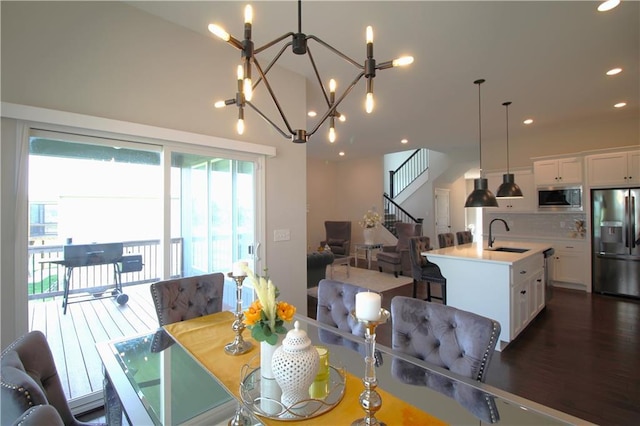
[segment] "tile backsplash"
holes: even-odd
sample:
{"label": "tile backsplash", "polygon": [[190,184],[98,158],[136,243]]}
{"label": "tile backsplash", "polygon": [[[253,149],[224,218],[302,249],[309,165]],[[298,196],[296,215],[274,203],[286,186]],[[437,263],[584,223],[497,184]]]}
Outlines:
{"label": "tile backsplash", "polygon": [[[578,238],[583,239],[590,231],[588,228],[586,213],[530,214],[499,213],[485,213],[483,223],[484,234],[488,235],[488,227],[491,220],[495,218],[503,218],[509,225],[511,234],[521,236],[526,236],[566,238]],[[504,235],[505,231],[503,227],[494,225],[492,229],[500,235]]]}

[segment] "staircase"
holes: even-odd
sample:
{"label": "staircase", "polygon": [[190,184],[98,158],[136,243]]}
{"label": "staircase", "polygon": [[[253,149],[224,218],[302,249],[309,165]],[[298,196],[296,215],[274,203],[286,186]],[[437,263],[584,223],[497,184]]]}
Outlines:
{"label": "staircase", "polygon": [[389,193],[383,193],[383,209],[384,213],[383,222],[383,226],[390,232],[397,237],[395,224],[399,222],[414,223],[422,223],[423,218],[416,218],[394,201],[394,198],[407,188],[415,180],[428,170],[429,160],[429,149],[418,149],[411,154],[397,169],[389,172]]}

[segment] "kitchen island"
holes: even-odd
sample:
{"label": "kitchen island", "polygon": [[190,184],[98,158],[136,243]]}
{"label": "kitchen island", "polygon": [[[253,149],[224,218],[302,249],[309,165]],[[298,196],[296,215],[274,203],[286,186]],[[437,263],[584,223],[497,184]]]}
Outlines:
{"label": "kitchen island", "polygon": [[501,326],[501,333],[496,348],[501,351],[514,339],[545,306],[544,257],[543,252],[552,245],[538,242],[495,241],[492,248],[487,247],[486,242],[466,244],[421,253],[430,261],[438,265],[447,282],[446,287],[447,304],[451,306],[497,320]]}

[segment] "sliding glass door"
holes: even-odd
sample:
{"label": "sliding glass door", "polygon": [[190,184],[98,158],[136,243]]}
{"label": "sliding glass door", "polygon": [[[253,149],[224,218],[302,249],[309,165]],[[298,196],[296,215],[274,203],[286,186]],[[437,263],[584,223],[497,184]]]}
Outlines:
{"label": "sliding glass door", "polygon": [[[52,348],[65,391],[70,400],[101,398],[102,374],[94,343],[157,328],[157,320],[149,290],[135,291],[133,285],[142,290],[142,285],[163,279],[192,276],[215,272],[228,273],[236,260],[247,260],[255,268],[257,214],[258,156],[170,142],[128,141],[32,129],[29,140],[28,175],[29,228],[28,269],[29,329],[44,331]],[[98,261],[80,265],[69,263],[64,254],[84,246],[86,259],[97,258],[91,247],[103,249],[113,245],[121,249],[123,255],[139,259],[139,268],[124,270],[124,263]],[[132,295],[123,305],[111,301],[117,266],[123,291]],[[222,309],[235,308],[235,283],[226,277]],[[65,281],[70,284],[68,310],[62,308]],[[254,297],[248,284],[242,296],[247,305]],[[146,301],[133,300],[140,294]]]}

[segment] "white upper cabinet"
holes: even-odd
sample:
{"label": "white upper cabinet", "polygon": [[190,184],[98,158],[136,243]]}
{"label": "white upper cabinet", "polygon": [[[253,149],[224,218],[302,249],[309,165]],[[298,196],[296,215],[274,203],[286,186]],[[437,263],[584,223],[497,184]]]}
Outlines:
{"label": "white upper cabinet", "polygon": [[577,157],[570,157],[566,158],[534,161],[534,168],[535,186],[556,185],[582,184],[582,160]]}
{"label": "white upper cabinet", "polygon": [[587,156],[588,181],[590,186],[627,185],[640,183],[640,150],[634,151],[611,153],[599,154]]}
{"label": "white upper cabinet", "polygon": [[[535,209],[537,195],[535,190],[533,174],[531,170],[523,171],[511,171],[514,175],[515,182],[521,189],[523,193],[523,198],[509,199],[497,198],[499,207],[488,209],[488,211],[513,212],[533,212]],[[486,174],[489,189],[496,195],[499,187],[503,182],[503,174],[506,172],[492,172]]]}

